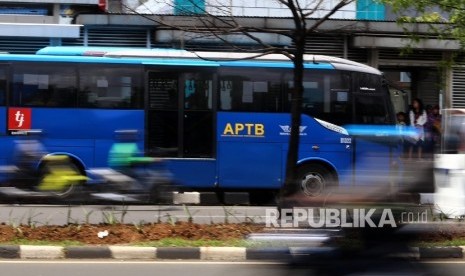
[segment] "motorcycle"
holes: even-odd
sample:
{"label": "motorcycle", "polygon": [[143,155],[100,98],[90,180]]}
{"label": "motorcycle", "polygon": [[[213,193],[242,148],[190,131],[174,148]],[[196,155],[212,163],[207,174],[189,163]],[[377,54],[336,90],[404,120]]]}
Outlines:
{"label": "motorcycle", "polygon": [[105,168],[94,168],[87,170],[87,175],[91,178],[90,182],[93,187],[97,187],[96,192],[90,194],[92,197],[100,199],[120,202],[147,203],[172,203],[172,192],[174,187],[171,174],[166,168],[165,164],[162,159],[144,156],[136,144],[137,131],[129,130],[123,130],[116,133],[118,139],[113,145],[109,153],[109,167]]}
{"label": "motorcycle", "polygon": [[70,199],[87,179],[72,161],[69,156],[62,154],[53,155],[48,153],[42,143],[36,136],[42,133],[41,131],[33,130],[26,132],[27,137],[15,140],[13,165],[0,166],[0,172],[2,179],[0,189],[0,194],[8,198],[24,199],[37,198]]}

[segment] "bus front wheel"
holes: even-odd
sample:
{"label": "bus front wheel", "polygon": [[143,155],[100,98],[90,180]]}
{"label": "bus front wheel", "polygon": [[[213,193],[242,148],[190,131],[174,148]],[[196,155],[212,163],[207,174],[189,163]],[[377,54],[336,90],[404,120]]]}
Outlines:
{"label": "bus front wheel", "polygon": [[336,185],[335,177],[331,170],[324,166],[319,164],[309,164],[301,167],[298,172],[298,181],[300,192],[307,197],[318,197],[326,194],[330,192],[331,188]]}

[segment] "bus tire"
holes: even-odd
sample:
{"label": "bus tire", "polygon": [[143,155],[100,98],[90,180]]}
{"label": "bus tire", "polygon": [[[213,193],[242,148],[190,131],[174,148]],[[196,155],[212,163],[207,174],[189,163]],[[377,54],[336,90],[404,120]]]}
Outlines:
{"label": "bus tire", "polygon": [[335,187],[337,184],[336,178],[333,172],[325,166],[320,164],[307,164],[299,168],[297,177],[298,181],[298,189],[300,193],[306,197],[313,198],[323,196],[331,192],[331,189]]}

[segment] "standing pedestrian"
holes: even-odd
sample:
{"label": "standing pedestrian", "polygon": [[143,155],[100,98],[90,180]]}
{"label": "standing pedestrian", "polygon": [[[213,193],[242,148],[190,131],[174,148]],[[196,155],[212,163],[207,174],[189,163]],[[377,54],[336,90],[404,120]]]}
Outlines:
{"label": "standing pedestrian", "polygon": [[427,114],[424,108],[421,99],[415,98],[412,102],[412,108],[409,113],[410,122],[410,126],[415,127],[416,134],[410,140],[409,155],[409,159],[411,159],[414,151],[415,149],[417,153],[417,158],[422,159],[423,149],[425,141],[425,131],[424,127],[427,122]]}

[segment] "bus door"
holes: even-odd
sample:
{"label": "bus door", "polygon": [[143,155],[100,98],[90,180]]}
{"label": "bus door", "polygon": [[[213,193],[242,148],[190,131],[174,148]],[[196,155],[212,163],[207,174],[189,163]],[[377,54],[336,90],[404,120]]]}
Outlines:
{"label": "bus door", "polygon": [[216,182],[216,164],[214,146],[214,87],[213,74],[199,70],[168,72],[150,71],[148,75],[147,133],[146,151],[152,156],[163,157],[168,161],[168,165],[176,180],[183,185],[198,188],[206,188],[213,187]]}
{"label": "bus door", "polygon": [[369,131],[362,135],[358,135],[354,137],[355,142],[354,147],[354,167],[355,185],[372,186],[382,185],[391,181],[393,169],[392,165],[394,161],[400,157],[401,151],[399,139],[388,132],[387,134],[385,130],[392,129],[389,124],[392,119],[388,116],[391,112],[389,108],[386,96],[379,94],[370,94],[354,93],[355,121],[356,124],[369,128]]}

